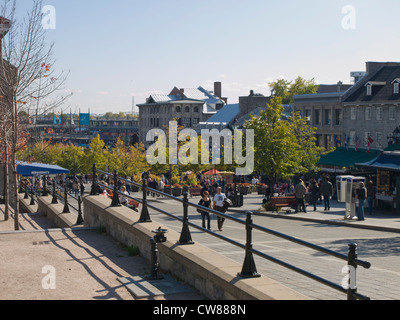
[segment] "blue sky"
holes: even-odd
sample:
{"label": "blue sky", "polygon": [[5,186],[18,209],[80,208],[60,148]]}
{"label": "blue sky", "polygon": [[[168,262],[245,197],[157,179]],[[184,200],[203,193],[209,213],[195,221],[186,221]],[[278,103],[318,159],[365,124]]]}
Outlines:
{"label": "blue sky", "polygon": [[[223,93],[231,103],[237,102],[239,96],[248,95],[250,90],[269,95],[268,82],[283,77],[291,81],[299,75],[307,79],[315,78],[319,84],[336,83],[340,80],[350,84],[350,71],[365,71],[365,61],[400,61],[399,53],[398,13],[400,9],[400,0],[369,1],[347,0],[326,0],[282,1],[260,0],[239,1],[235,0],[205,0],[201,1],[185,0],[149,0],[145,1],[129,0],[44,0],[42,5],[53,5],[56,10],[56,29],[46,31],[48,39],[55,42],[54,55],[57,61],[56,68],[71,71],[66,87],[75,94],[64,107],[95,113],[131,111],[133,95],[136,103],[142,103],[153,92],[169,93],[174,86],[189,88],[201,86],[213,90],[213,81],[221,81]],[[356,11],[356,28],[348,31],[341,26],[344,15],[341,9],[346,5],[352,5]],[[19,1],[20,10],[29,7],[29,1]]]}

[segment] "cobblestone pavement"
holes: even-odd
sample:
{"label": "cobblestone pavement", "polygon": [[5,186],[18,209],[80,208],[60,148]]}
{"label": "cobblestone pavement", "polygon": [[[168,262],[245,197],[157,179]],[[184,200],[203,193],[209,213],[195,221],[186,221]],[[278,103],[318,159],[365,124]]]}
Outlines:
{"label": "cobblestone pavement", "polygon": [[[357,278],[358,292],[368,296],[372,299],[397,300],[400,294],[400,216],[389,213],[377,212],[372,216],[367,216],[365,221],[344,221],[344,204],[333,201],[331,210],[325,212],[320,208],[315,212],[296,214],[268,214],[262,213],[253,216],[254,223],[336,251],[347,255],[349,243],[354,242],[358,244],[358,251],[359,259],[369,261],[372,265],[371,269],[357,268]],[[342,271],[347,262],[313,250],[261,232],[255,231],[253,237],[253,244],[254,248],[340,285],[345,275]],[[256,265],[259,272],[280,282],[314,299],[331,300],[346,300],[346,295],[312,280],[264,259],[255,256]],[[195,228],[191,227],[192,239],[201,243],[237,261],[242,263],[244,259],[244,253],[242,249],[222,241]],[[244,244],[245,240],[244,226],[229,220],[225,222],[223,231],[219,232],[216,227],[216,218],[212,217],[212,228],[214,232],[233,239]],[[241,211],[245,208],[249,210],[257,211],[260,207],[261,197],[253,195],[248,197],[243,208],[236,210],[230,215],[244,219],[246,215]],[[150,209],[151,218],[176,231],[181,231],[181,224],[175,220],[158,213]],[[162,203],[163,210],[181,215],[182,207],[169,199],[159,200],[149,199],[150,203],[156,206],[157,202]],[[201,217],[193,208],[189,208],[189,220],[201,226]],[[197,203],[193,197],[192,202]]]}

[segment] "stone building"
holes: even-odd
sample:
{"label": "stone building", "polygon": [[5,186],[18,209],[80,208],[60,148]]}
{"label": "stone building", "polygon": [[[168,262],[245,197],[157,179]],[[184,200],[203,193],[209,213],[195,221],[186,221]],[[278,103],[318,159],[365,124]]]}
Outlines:
{"label": "stone building", "polygon": [[165,131],[170,121],[177,119],[179,124],[186,128],[191,128],[199,131],[199,124],[206,121],[219,110],[222,109],[227,102],[227,98],[223,98],[221,92],[221,82],[214,82],[214,92],[209,91],[200,86],[196,89],[191,88],[183,89],[173,88],[169,95],[159,94],[151,94],[144,104],[138,104],[139,110],[139,139],[147,147],[152,143],[146,141],[146,135],[152,129],[159,128]]}
{"label": "stone building", "polygon": [[347,139],[349,147],[367,147],[370,139],[374,140],[369,147],[383,150],[388,144],[388,138],[400,123],[400,97],[399,93],[400,75],[400,62],[366,62],[366,70],[354,85],[343,85],[338,82],[337,92],[322,93],[294,96],[294,110],[301,112],[302,116],[307,118],[308,122],[317,129],[317,142],[319,146],[328,147],[343,147]]}

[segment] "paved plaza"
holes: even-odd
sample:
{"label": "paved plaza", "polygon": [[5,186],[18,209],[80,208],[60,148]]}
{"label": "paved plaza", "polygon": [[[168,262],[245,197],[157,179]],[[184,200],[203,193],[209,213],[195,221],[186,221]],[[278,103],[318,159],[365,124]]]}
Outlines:
{"label": "paved plaza", "polygon": [[[0,220],[0,272],[3,276],[0,282],[0,299],[47,299],[51,300],[76,299],[134,299],[117,278],[149,274],[149,262],[140,257],[130,257],[125,248],[107,235],[98,233],[94,230],[64,230],[56,229],[39,213],[20,215],[20,232],[13,232],[13,219],[6,222]],[[344,220],[344,204],[333,201],[331,211],[323,211],[320,205],[317,211],[310,211],[306,213],[268,213],[260,211],[262,196],[252,194],[245,197],[244,207],[231,209],[230,215],[244,219],[246,209],[254,212],[253,219],[256,224],[347,254],[348,243],[355,241],[359,247],[359,259],[370,261],[373,266],[369,269],[357,268],[357,283],[361,294],[367,295],[374,300],[397,300],[400,294],[400,217],[390,212],[375,212],[372,216],[366,215],[366,221],[352,221]],[[256,249],[339,284],[344,276],[341,272],[346,262],[314,251],[264,233],[254,232],[253,244]],[[345,295],[271,262],[255,256],[256,265],[259,272],[315,300],[346,300]],[[243,250],[192,227],[191,233],[194,240],[242,264],[244,257]],[[212,231],[245,244],[244,226],[227,220],[221,233],[216,227],[216,217],[212,216]],[[149,204],[180,216],[183,211],[182,205],[170,199],[149,197]],[[152,219],[169,228],[179,232],[182,226],[180,222],[150,209]],[[43,289],[43,281],[46,275],[44,268],[48,264],[56,269],[57,281],[57,290]],[[162,297],[162,299],[205,299],[194,290],[190,294]],[[201,226],[201,218],[194,208],[189,207],[189,221]],[[199,202],[199,197],[194,197],[189,200],[194,203]],[[1,219],[4,208],[0,207]]]}

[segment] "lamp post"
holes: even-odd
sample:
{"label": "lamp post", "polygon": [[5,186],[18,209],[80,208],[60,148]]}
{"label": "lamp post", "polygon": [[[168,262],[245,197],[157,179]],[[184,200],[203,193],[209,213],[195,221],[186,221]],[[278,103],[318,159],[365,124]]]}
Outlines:
{"label": "lamp post", "polygon": [[11,21],[3,17],[0,17],[0,55],[2,55],[2,41],[5,36],[9,31],[11,28]]}
{"label": "lamp post", "polygon": [[[237,190],[237,183],[236,166],[236,161],[234,161],[235,172],[234,175],[234,204],[233,202],[234,207],[238,207],[240,206],[239,204]],[[240,128],[240,125],[237,119],[235,119],[231,126],[231,129],[234,136],[235,130],[236,130]]]}

